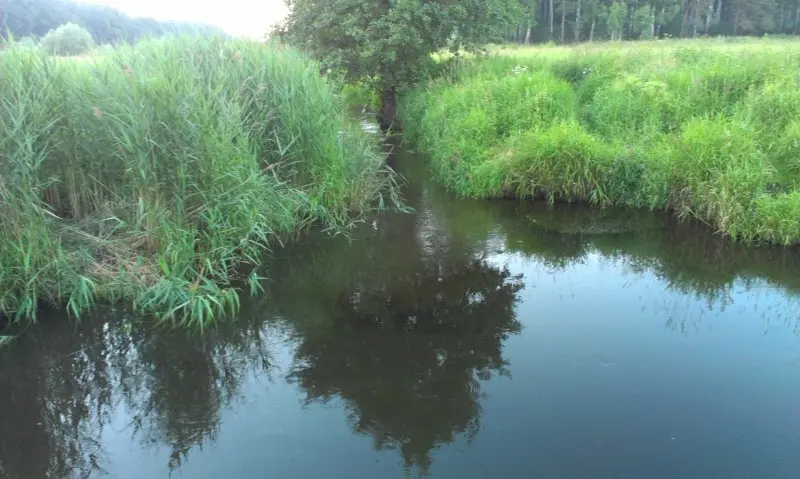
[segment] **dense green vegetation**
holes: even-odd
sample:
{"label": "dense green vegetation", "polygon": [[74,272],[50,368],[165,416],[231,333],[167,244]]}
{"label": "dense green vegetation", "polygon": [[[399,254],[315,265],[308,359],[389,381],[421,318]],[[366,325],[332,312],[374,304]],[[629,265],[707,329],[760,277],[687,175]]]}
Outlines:
{"label": "dense green vegetation", "polygon": [[796,0],[518,0],[521,14],[517,23],[505,33],[506,40],[519,43],[557,41],[561,43],[588,41],[600,39],[646,39],[670,37],[685,37],[733,35],[800,34],[800,1]]}
{"label": "dense green vegetation", "polygon": [[516,55],[500,55],[464,60],[445,77],[415,90],[403,100],[399,115],[405,126],[405,139],[429,155],[436,178],[457,194],[470,197],[545,197],[549,200],[584,201],[602,206],[613,205],[671,210],[682,217],[693,217],[710,224],[724,233],[747,242],[759,241],[788,245],[800,240],[800,119],[800,100],[795,73],[800,65],[800,44],[788,41],[712,42],[675,41],[587,47],[519,50]]}
{"label": "dense green vegetation", "polygon": [[41,47],[47,53],[66,56],[83,54],[89,51],[93,45],[93,40],[90,33],[85,29],[73,23],[68,23],[49,32],[41,39]]}
{"label": "dense green vegetation", "polygon": [[380,92],[380,118],[385,129],[395,120],[397,94],[415,83],[428,77],[434,68],[432,54],[446,48],[456,52],[462,49],[472,51],[482,48],[485,43],[500,38],[501,32],[517,15],[516,0],[450,0],[446,1],[388,0],[375,1],[353,0],[289,0],[291,11],[286,23],[276,33],[318,59],[327,70],[344,76],[347,81],[360,83],[369,89]]}
{"label": "dense green vegetation", "polygon": [[132,18],[112,8],[105,6],[74,2],[69,0],[4,0],[0,5],[0,37],[5,37],[10,33],[16,40],[27,36],[37,40],[65,23],[74,23],[88,30],[98,44],[124,42],[133,43],[141,38],[159,36],[170,33],[189,34],[187,33],[222,34],[221,30],[213,27],[188,23],[158,21],[146,18]]}
{"label": "dense green vegetation", "polygon": [[[41,301],[65,305],[76,317],[97,299],[132,301],[138,312],[157,313],[161,319],[200,326],[237,309],[236,272],[243,264],[258,265],[265,249],[313,222],[338,231],[350,224],[352,215],[371,208],[393,182],[374,139],[347,121],[330,84],[319,76],[318,67],[293,49],[208,37],[153,40],[78,59],[46,56],[35,49],[10,48],[0,58],[0,243],[0,314],[15,318],[34,317]],[[250,284],[255,287],[257,276],[253,272]]]}

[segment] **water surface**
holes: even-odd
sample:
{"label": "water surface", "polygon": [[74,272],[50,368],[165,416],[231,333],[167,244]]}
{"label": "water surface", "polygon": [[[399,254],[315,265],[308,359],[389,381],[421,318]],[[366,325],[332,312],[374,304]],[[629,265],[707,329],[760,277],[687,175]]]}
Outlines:
{"label": "water surface", "polygon": [[410,179],[406,197],[416,213],[382,215],[354,232],[355,240],[314,234],[275,254],[265,295],[245,302],[241,319],[199,336],[159,330],[108,307],[77,326],[52,312],[0,353],[0,477],[237,478],[393,478],[425,476],[436,478],[797,478],[800,472],[800,254],[788,249],[749,249],[721,239],[705,229],[651,213],[507,202],[476,202],[453,199],[429,182],[415,157],[398,158]]}

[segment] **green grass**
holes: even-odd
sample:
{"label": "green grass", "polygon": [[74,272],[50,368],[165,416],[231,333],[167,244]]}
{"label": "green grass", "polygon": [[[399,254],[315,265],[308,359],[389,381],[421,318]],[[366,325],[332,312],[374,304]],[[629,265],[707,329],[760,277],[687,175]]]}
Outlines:
{"label": "green grass", "polygon": [[539,197],[552,201],[586,201],[600,206],[617,205],[674,211],[678,216],[695,218],[714,226],[719,231],[742,241],[790,245],[800,242],[800,40],[715,40],[665,41],[585,45],[574,47],[492,48],[489,55],[451,61],[444,75],[416,89],[402,99],[399,116],[405,127],[405,140],[429,156],[436,179],[459,195],[476,198]]}
{"label": "green grass", "polygon": [[[267,249],[313,223],[340,232],[349,226],[355,216],[394,199],[393,175],[385,167],[375,140],[348,121],[336,93],[338,87],[319,77],[317,66],[295,51],[286,47],[212,38],[172,38],[144,42],[80,59],[47,57],[32,49],[10,48],[0,57],[0,315],[15,319],[34,318],[41,302],[63,305],[76,318],[98,300],[131,302],[138,311],[178,324],[202,327],[238,311],[238,282],[243,267],[255,271]],[[248,284],[258,284],[254,272]]]}

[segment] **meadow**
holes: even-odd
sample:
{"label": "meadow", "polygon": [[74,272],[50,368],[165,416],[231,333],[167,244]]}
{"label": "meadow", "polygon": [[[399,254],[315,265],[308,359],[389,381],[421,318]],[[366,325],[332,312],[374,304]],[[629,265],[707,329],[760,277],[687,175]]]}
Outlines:
{"label": "meadow", "polygon": [[800,41],[789,39],[708,39],[588,44],[570,47],[491,47],[488,54],[448,59],[445,74],[404,95],[399,112],[406,142],[428,155],[435,178],[458,196],[478,198],[540,198],[549,201],[587,202],[599,206],[618,206],[666,210],[707,223],[717,231],[747,243],[795,245],[800,237]]}
{"label": "meadow", "polygon": [[203,327],[238,310],[240,290],[259,290],[261,259],[267,250],[313,224],[334,232],[344,231],[361,215],[394,200],[394,175],[384,166],[378,143],[348,118],[338,99],[338,88],[319,76],[319,67],[297,51],[286,47],[210,37],[175,37],[104,48],[101,52],[79,58],[58,58],[42,55],[37,49],[9,47],[0,57],[0,314],[13,320],[34,317],[42,303],[62,305],[77,318],[97,301],[132,303],[135,310],[178,325]]}

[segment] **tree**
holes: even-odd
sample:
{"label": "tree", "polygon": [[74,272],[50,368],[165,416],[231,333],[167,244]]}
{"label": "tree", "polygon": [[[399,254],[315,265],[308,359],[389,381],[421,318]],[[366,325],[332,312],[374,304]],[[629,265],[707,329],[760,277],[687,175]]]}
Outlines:
{"label": "tree", "polygon": [[622,38],[624,23],[627,12],[627,6],[622,2],[616,1],[609,6],[606,15],[606,22],[610,35],[611,40],[622,40]]}
{"label": "tree", "polygon": [[572,10],[573,6],[566,0],[560,0],[558,9],[561,16],[561,21],[560,42],[564,43],[566,39],[566,18],[568,14]]}
{"label": "tree", "polygon": [[522,11],[523,21],[526,27],[526,31],[523,43],[528,44],[530,40],[532,29],[536,27],[538,23],[536,15],[539,8],[539,0],[522,0]]}
{"label": "tree", "polygon": [[462,50],[477,51],[488,42],[500,40],[507,27],[519,20],[520,0],[288,0],[290,15],[278,33],[307,51],[321,62],[323,68],[344,73],[347,79],[367,82],[381,92],[382,103],[379,114],[383,128],[388,128],[395,118],[397,92],[427,77],[433,65],[432,53],[448,48],[455,54]]}
{"label": "tree", "polygon": [[41,45],[44,50],[49,53],[59,55],[77,55],[85,53],[89,51],[93,44],[93,40],[91,34],[84,28],[72,23],[67,23],[47,33],[41,40]]}
{"label": "tree", "polygon": [[642,39],[650,39],[654,37],[654,23],[655,13],[651,6],[647,5],[641,5],[633,12],[632,25],[632,30],[635,35]]}
{"label": "tree", "polygon": [[585,12],[585,16],[590,25],[589,40],[590,42],[594,41],[595,33],[596,29],[597,21],[600,16],[602,12],[602,5],[600,0],[585,0],[586,7]]}

